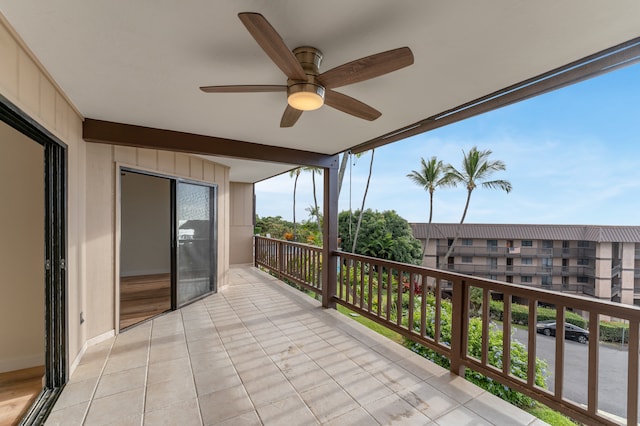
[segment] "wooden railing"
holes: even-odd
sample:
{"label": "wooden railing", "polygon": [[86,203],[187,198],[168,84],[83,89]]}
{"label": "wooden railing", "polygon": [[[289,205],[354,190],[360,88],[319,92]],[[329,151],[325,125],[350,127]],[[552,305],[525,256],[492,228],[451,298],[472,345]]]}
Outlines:
{"label": "wooden railing", "polygon": [[322,290],[321,276],[322,272],[322,263],[321,256],[322,248],[310,245],[263,237],[255,236],[255,265],[263,268],[276,275],[280,279],[289,281],[306,289],[320,294]]}
{"label": "wooden railing", "polygon": [[[451,372],[461,375],[468,368],[587,424],[623,424],[636,425],[638,421],[638,398],[640,309],[636,307],[484,279],[342,252],[334,252],[338,259],[338,281],[334,301],[448,358]],[[538,343],[536,324],[540,307],[555,307],[556,323],[564,324],[570,311],[579,312],[588,322],[589,339],[587,345],[572,345],[569,349],[583,352],[586,364],[581,366],[577,360],[565,357],[567,345],[564,333],[557,333],[556,338],[540,337],[554,343],[549,361],[554,367],[550,390],[536,382]],[[309,273],[309,269],[319,266],[321,262],[310,263],[307,259],[319,248],[256,237],[256,263],[283,277],[301,283],[307,276],[320,277],[319,271]],[[600,357],[599,320],[612,318],[629,322],[626,375],[614,378],[602,377],[602,367],[608,360]],[[626,399],[626,413],[610,414],[598,408],[599,384],[606,379],[620,381],[616,398]],[[578,367],[587,379],[581,400],[572,400],[565,396],[573,391],[565,382],[565,373],[574,374]],[[478,353],[471,350],[470,328],[479,321],[480,321],[481,346]],[[504,304],[501,322],[491,318],[490,300],[501,299]],[[525,335],[522,344],[515,342],[513,334],[516,328],[514,318],[522,323],[522,309],[528,319],[517,331]],[[526,365],[515,365],[516,359],[511,352],[523,346],[526,352]],[[490,331],[499,328],[502,332],[502,342],[489,341]],[[302,261],[292,262],[292,256],[296,253],[302,256]],[[319,290],[320,284],[315,281],[306,284]],[[525,371],[519,377],[514,370]],[[292,264],[299,268],[292,273]]]}

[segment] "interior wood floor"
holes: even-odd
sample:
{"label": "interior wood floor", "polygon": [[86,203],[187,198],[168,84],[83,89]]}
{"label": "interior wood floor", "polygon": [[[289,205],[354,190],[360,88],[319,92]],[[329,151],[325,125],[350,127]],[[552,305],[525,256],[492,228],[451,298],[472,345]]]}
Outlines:
{"label": "interior wood floor", "polygon": [[171,274],[156,274],[151,275],[124,277],[120,277],[120,330],[150,318],[171,309]]}
{"label": "interior wood floor", "polygon": [[0,426],[17,425],[22,418],[26,413],[43,387],[43,377],[45,373],[44,365],[30,368],[2,373],[0,373]]}

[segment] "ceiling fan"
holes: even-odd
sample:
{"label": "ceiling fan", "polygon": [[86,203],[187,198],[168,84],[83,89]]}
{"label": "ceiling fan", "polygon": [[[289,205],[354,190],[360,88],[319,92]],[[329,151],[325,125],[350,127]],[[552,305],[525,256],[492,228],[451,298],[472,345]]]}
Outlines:
{"label": "ceiling fan", "polygon": [[366,104],[351,97],[332,90],[339,87],[371,79],[411,65],[414,61],[413,54],[408,47],[399,48],[361,58],[320,73],[319,68],[323,55],[318,49],[308,46],[298,47],[291,52],[280,36],[262,14],[249,12],[238,13],[239,18],[256,41],[265,52],[287,77],[287,85],[239,85],[207,86],[199,87],[203,91],[209,93],[283,92],[287,92],[288,104],[281,119],[280,127],[293,127],[303,112],[319,108],[324,104],[356,117],[371,121],[381,116],[381,112]]}

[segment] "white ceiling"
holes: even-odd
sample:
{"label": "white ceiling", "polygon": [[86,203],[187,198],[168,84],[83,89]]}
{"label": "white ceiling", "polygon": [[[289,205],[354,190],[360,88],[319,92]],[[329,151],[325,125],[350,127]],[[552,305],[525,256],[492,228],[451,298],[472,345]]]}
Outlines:
{"label": "white ceiling", "polygon": [[[85,117],[333,154],[461,104],[640,35],[640,2],[636,0],[603,1],[599,0],[476,1],[458,0],[324,0],[320,1],[196,0],[126,0],[92,1],[66,0],[0,0],[0,10]],[[371,123],[327,107],[305,113],[293,128],[282,129],[278,126],[287,101],[284,93],[206,94],[197,89],[203,85],[251,84],[286,84],[286,78],[254,41],[236,15],[242,11],[262,12],[291,49],[303,45],[312,45],[325,53],[320,72],[352,60],[397,47],[411,47],[416,64],[385,76],[337,89],[382,111],[382,117]],[[293,166],[218,159],[231,165],[231,180],[253,182],[289,169]]]}

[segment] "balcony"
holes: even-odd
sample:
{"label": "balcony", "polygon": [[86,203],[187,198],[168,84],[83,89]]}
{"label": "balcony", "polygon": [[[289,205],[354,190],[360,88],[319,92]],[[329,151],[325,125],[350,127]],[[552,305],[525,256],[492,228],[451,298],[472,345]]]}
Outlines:
{"label": "balcony", "polygon": [[[515,247],[477,246],[456,245],[452,253],[453,256],[467,256],[490,257],[500,256],[515,257],[538,257],[591,258],[595,258],[595,248],[569,248]],[[447,253],[449,246],[445,244],[439,244],[437,247],[437,256],[443,256]]]}
{"label": "balcony", "polygon": [[156,318],[88,349],[56,404],[46,424],[223,424],[227,425],[246,424],[306,425],[389,424],[400,421],[413,424],[427,424],[434,420],[441,425],[476,424],[542,425],[539,420],[331,309],[323,309],[318,302],[267,274],[252,267],[231,268],[228,287],[187,307]]}
{"label": "balcony", "polygon": [[547,267],[540,265],[500,265],[494,266],[486,264],[461,263],[443,265],[443,269],[455,272],[473,275],[487,274],[502,275],[545,275],[580,276],[595,277],[595,268],[588,266],[559,266]]}
{"label": "balcony", "polygon": [[[256,263],[272,273],[322,297],[323,305],[340,304],[390,329],[446,358],[450,364],[450,373],[462,375],[467,368],[587,424],[637,424],[638,406],[640,310],[636,307],[524,286],[489,280],[336,251],[331,254],[329,271],[337,271],[337,284],[327,271],[310,272],[313,268],[307,259],[314,259],[313,252],[320,253],[320,248],[256,237]],[[590,338],[587,345],[575,346],[560,333],[549,341],[536,333],[536,321],[529,321],[551,307],[556,322],[564,323],[577,312],[586,323]],[[600,341],[606,338],[606,330],[601,337],[600,322],[612,319],[629,323],[620,359],[612,364],[604,361],[612,356],[606,343]],[[536,385],[537,355],[544,352],[548,366],[546,386]],[[505,306],[497,324],[489,304],[493,300],[500,300]],[[524,364],[514,361],[511,355],[522,351],[527,353]],[[490,330],[498,327],[501,331],[500,343],[491,339]],[[326,286],[319,282],[306,282],[308,276],[325,276]],[[614,373],[608,370],[613,366],[620,367],[622,371]],[[481,343],[471,339],[472,332],[480,337]]]}

